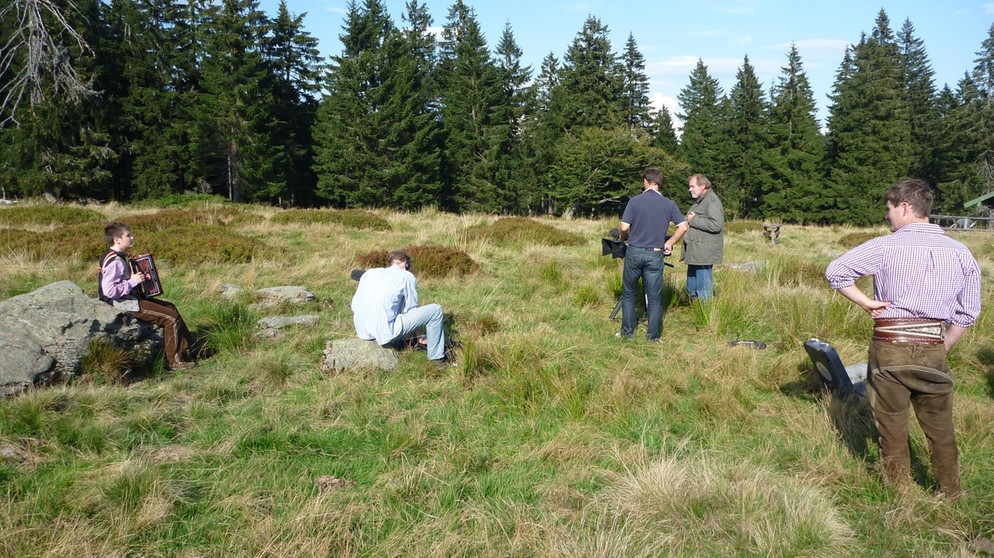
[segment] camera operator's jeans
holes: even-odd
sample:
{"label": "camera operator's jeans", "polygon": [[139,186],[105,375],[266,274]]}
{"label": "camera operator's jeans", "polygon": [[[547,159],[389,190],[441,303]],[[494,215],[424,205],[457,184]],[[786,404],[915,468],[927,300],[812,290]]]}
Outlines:
{"label": "camera operator's jeans", "polygon": [[868,398],[879,433],[880,462],[885,481],[898,486],[911,482],[911,467],[908,437],[910,407],[914,408],[916,418],[928,441],[933,472],[941,490],[949,496],[956,496],[960,491],[960,474],[952,411],[954,382],[946,360],[946,350],[943,344],[927,345],[881,341],[871,341],[868,357]]}
{"label": "camera operator's jeans", "polygon": [[712,298],[714,294],[714,286],[712,265],[692,265],[688,264],[687,275],[687,291],[690,298],[693,299],[697,298],[704,300]]}
{"label": "camera operator's jeans", "polygon": [[424,306],[420,306],[398,316],[395,320],[401,322],[402,332],[397,339],[402,339],[408,334],[423,326],[426,330],[427,346],[427,357],[431,360],[443,359],[445,354],[442,307],[438,304],[429,304]]}
{"label": "camera operator's jeans", "polygon": [[641,248],[628,246],[625,257],[622,281],[623,290],[622,297],[622,317],[621,336],[632,338],[636,324],[635,307],[635,297],[640,277],[647,300],[646,304],[647,336],[648,340],[658,340],[661,334],[662,312],[661,297],[663,282],[664,256],[662,250],[656,251],[652,248]]}

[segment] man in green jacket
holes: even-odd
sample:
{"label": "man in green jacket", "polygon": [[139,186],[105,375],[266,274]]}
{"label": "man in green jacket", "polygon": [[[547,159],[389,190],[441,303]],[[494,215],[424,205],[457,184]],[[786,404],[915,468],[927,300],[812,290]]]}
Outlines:
{"label": "man in green jacket", "polygon": [[698,299],[705,300],[714,297],[713,265],[723,262],[724,213],[722,204],[705,174],[694,174],[689,179],[689,192],[695,201],[686,216],[689,229],[683,240],[682,260],[688,265],[687,274],[687,291],[691,300]]}

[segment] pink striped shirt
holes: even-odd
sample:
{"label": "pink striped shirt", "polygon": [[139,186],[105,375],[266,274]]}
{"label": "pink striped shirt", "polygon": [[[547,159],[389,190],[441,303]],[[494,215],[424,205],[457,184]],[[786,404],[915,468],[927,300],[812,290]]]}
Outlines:
{"label": "pink striped shirt", "polygon": [[874,276],[874,299],[892,302],[879,317],[886,318],[926,318],[942,320],[963,327],[968,327],[974,323],[980,310],[980,271],[976,261],[966,246],[946,236],[938,225],[924,223],[910,223],[891,234],[872,239],[851,250],[830,264],[826,270],[826,277],[831,287],[837,289],[853,285],[858,277],[868,275]]}

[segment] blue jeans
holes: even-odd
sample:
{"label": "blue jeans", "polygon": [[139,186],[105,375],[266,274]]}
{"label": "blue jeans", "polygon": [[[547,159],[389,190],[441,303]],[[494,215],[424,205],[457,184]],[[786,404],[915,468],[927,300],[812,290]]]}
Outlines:
{"label": "blue jeans", "polygon": [[636,323],[635,308],[635,297],[639,280],[641,279],[647,300],[646,304],[647,338],[651,340],[659,339],[661,333],[662,315],[663,311],[661,301],[663,281],[664,255],[661,250],[655,252],[653,248],[641,248],[629,246],[625,257],[622,282],[622,318],[621,335],[629,338],[633,336]]}
{"label": "blue jeans", "polygon": [[687,292],[691,299],[697,298],[704,300],[714,297],[714,287],[712,265],[692,265],[688,264],[687,275]]}
{"label": "blue jeans", "polygon": [[442,307],[438,304],[429,304],[424,306],[420,306],[398,316],[397,318],[403,329],[397,339],[402,339],[408,334],[423,326],[426,328],[427,348],[427,355],[430,360],[442,359],[445,355]]}

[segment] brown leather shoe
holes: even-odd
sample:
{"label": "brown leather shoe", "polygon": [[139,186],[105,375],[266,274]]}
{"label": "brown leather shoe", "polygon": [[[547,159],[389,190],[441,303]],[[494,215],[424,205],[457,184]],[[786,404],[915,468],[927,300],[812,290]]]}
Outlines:
{"label": "brown leather shoe", "polygon": [[168,365],[169,370],[185,370],[194,368],[196,365],[196,363],[187,361],[178,361],[178,362]]}

